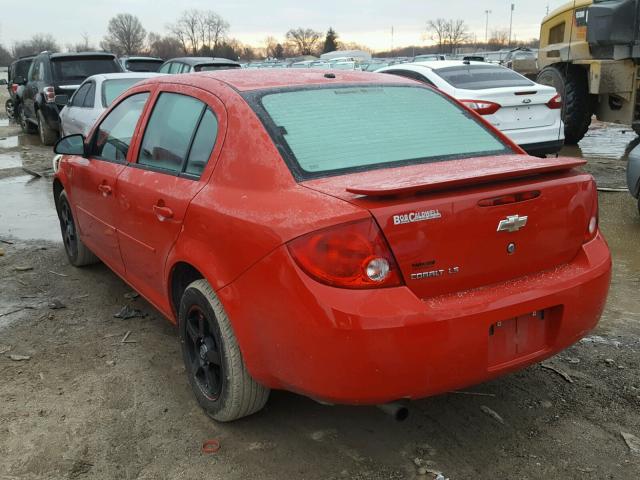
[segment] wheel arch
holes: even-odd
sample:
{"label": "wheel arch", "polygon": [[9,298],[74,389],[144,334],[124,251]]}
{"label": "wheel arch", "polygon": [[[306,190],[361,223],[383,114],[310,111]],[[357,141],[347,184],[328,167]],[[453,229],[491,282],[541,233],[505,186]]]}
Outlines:
{"label": "wheel arch", "polygon": [[53,186],[52,184],[55,206],[57,211],[59,211],[59,199],[60,195],[65,189],[63,184],[61,180],[57,177],[55,177],[53,181]]}
{"label": "wheel arch", "polygon": [[206,279],[199,269],[194,266],[190,263],[185,261],[178,261],[171,266],[168,282],[170,306],[177,322],[179,315],[180,302],[183,294],[187,287],[193,282],[200,279]]}

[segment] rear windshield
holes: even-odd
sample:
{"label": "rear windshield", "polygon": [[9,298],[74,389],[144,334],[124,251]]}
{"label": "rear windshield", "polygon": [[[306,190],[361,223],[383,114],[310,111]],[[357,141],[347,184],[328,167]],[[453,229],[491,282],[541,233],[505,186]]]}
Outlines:
{"label": "rear windshield", "polygon": [[160,67],[164,62],[161,60],[126,60],[126,66],[127,70],[135,72],[157,72]]}
{"label": "rear windshield", "polygon": [[246,97],[257,109],[277,145],[285,145],[281,150],[296,178],[302,179],[416,163],[424,163],[484,155],[512,152],[506,145],[470,114],[450,100],[430,89],[421,87],[364,85],[355,87],[312,88],[273,93],[263,93],[260,101]]}
{"label": "rear windshield", "polygon": [[234,64],[209,64],[207,65],[198,65],[194,67],[196,71],[207,71],[222,70],[238,68],[241,66]]}
{"label": "rear windshield", "polygon": [[127,78],[125,79],[119,79],[105,80],[102,84],[102,95],[103,105],[105,108],[110,106],[113,101],[123,92],[135,84],[145,79],[142,78]]}
{"label": "rear windshield", "polygon": [[433,72],[454,87],[459,89],[476,90],[506,87],[528,87],[535,84],[521,75],[511,70],[502,67],[491,65],[464,65],[462,66],[450,67],[438,69],[434,69]]}
{"label": "rear windshield", "polygon": [[99,58],[68,58],[52,59],[52,64],[54,79],[59,82],[76,82],[80,83],[89,76],[97,74],[118,72],[119,69],[114,59],[101,57]]}

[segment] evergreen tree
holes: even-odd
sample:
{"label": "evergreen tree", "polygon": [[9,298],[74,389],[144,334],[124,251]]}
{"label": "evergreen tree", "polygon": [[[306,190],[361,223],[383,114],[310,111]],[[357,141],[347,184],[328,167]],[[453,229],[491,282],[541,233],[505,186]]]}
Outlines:
{"label": "evergreen tree", "polygon": [[335,51],[338,49],[338,36],[333,28],[329,28],[326,35],[323,48],[323,53],[327,53]]}

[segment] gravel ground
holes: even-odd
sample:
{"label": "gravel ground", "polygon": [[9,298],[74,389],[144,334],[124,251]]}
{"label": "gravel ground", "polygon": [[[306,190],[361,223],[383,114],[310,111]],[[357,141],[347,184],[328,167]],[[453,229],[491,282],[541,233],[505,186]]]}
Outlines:
{"label": "gravel ground", "polygon": [[[467,393],[453,393],[412,403],[409,420],[398,424],[374,408],[328,407],[286,392],[274,392],[264,412],[232,424],[213,424],[197,406],[185,377],[175,329],[141,298],[130,299],[130,289],[102,264],[79,270],[67,265],[50,200],[50,179],[25,177],[21,166],[46,174],[50,166],[51,150],[38,146],[36,136],[16,136],[19,130],[0,121],[0,189],[6,200],[0,215],[0,341],[0,479],[190,479],[194,478],[245,479],[432,479],[439,470],[452,480],[505,479],[640,479],[640,452],[633,453],[622,434],[640,437],[640,323],[640,258],[637,246],[640,222],[634,201],[625,193],[601,193],[601,223],[615,258],[612,290],[604,316],[594,335],[544,364],[558,372],[537,365],[502,379],[468,389]],[[624,151],[632,137],[616,127],[596,126],[576,153],[589,157],[589,169],[606,185],[623,186]],[[145,317],[123,320],[112,317],[126,304],[140,310]],[[222,449],[212,456],[201,453],[201,444],[207,439],[219,439]],[[601,155],[593,150],[601,142],[606,152],[619,151],[623,154]]]}

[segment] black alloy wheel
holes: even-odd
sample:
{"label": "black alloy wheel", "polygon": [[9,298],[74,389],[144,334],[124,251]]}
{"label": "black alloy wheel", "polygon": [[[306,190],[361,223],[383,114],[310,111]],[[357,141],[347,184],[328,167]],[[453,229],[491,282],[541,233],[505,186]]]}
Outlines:
{"label": "black alloy wheel", "polygon": [[186,320],[186,348],[190,369],[190,374],[193,378],[194,383],[208,400],[213,401],[217,400],[223,390],[224,372],[220,347],[221,343],[215,327],[212,324],[201,307],[193,304],[188,312]]}

